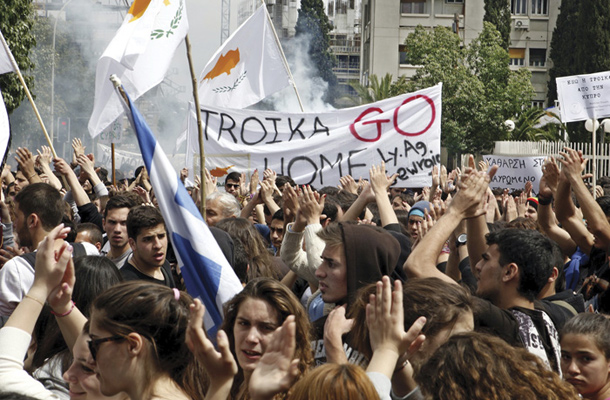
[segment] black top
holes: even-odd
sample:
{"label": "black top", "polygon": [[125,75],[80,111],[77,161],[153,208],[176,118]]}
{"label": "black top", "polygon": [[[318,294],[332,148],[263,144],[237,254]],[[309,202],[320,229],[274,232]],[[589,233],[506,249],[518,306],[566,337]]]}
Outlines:
{"label": "black top", "polygon": [[161,268],[161,272],[163,273],[164,279],[160,280],[152,277],[141,272],[137,269],[127,260],[123,265],[123,267],[119,270],[125,281],[138,280],[142,280],[157,283],[166,286],[170,288],[177,288],[175,283],[171,271],[170,263],[166,260]]}

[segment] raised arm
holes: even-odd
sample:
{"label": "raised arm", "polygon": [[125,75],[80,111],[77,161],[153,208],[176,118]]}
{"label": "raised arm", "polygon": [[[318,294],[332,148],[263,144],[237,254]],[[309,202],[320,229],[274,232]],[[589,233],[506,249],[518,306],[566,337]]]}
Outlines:
{"label": "raised arm", "polygon": [[82,205],[90,203],[90,199],[78,180],[77,176],[72,169],[65,160],[57,157],[54,161],[54,166],[55,170],[59,172],[64,176],[65,176],[71,189],[74,200],[77,206],[82,206]]}
{"label": "raised arm", "polygon": [[62,190],[62,184],[53,173],[50,167],[50,164],[52,160],[52,155],[50,147],[42,145],[41,150],[37,150],[38,154],[36,158],[36,162],[40,167],[49,180],[49,183],[58,190]]}
{"label": "raised arm", "polygon": [[559,160],[562,165],[562,172],[569,182],[582,210],[584,217],[587,221],[587,228],[594,236],[602,241],[605,246],[610,245],[610,225],[603,211],[592,196],[582,179],[582,175],[586,162],[577,151],[569,148],[564,148],[565,152],[560,152],[563,158]]}
{"label": "raised arm", "polygon": [[381,221],[381,225],[384,227],[390,224],[398,224],[398,220],[395,213],[388,196],[387,191],[398,174],[395,174],[389,178],[386,175],[385,163],[383,161],[380,166],[373,165],[370,169],[370,175],[371,187],[375,195],[375,200],[377,204]]}
{"label": "raised arm", "polygon": [[555,214],[552,208],[552,202],[557,190],[559,179],[559,171],[552,158],[545,162],[543,166],[543,175],[539,183],[539,189],[538,198],[539,202],[538,211],[538,224],[547,236],[559,244],[563,254],[570,256],[573,254],[577,246],[570,236],[570,234],[559,226],[556,219]]}
{"label": "raised arm", "polygon": [[458,284],[436,268],[437,257],[447,239],[456,228],[462,219],[478,217],[485,214],[485,210],[480,208],[481,199],[485,195],[490,179],[498,168],[494,165],[489,173],[472,171],[468,175],[462,182],[460,191],[456,194],[446,212],[434,225],[413,251],[405,263],[404,268],[408,277],[437,277],[451,283]]}

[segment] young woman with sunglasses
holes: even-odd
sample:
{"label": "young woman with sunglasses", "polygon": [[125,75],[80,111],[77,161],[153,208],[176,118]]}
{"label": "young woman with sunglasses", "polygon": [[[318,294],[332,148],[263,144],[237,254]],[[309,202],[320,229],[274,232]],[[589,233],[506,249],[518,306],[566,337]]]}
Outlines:
{"label": "young woman with sunglasses", "polygon": [[189,307],[193,300],[188,294],[153,283],[142,281],[132,281],[117,285],[100,294],[93,302],[89,324],[91,362],[100,382],[100,389],[103,394],[109,396],[125,391],[131,399],[203,399],[207,381],[204,368],[195,358],[186,345],[185,334],[190,315]]}

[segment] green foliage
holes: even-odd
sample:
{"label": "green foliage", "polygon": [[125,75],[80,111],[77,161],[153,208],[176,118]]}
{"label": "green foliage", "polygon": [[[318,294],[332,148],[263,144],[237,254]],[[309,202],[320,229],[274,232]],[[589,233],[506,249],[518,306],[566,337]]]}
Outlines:
{"label": "green foliage", "polygon": [[327,94],[327,101],[332,101],[334,90],[337,84],[337,79],[332,69],[336,64],[336,60],[332,53],[330,46],[329,32],[332,28],[331,24],[324,10],[324,4],[322,0],[301,0],[301,7],[298,11],[298,17],[295,29],[295,37],[299,37],[309,35],[310,40],[308,54],[316,67],[321,78],[328,83],[329,87]]}
{"label": "green foliage", "polygon": [[370,77],[369,86],[364,86],[358,82],[351,82],[350,85],[358,94],[360,98],[360,104],[366,104],[371,103],[388,98],[393,97],[390,91],[392,84],[392,75],[388,73],[380,80],[377,75],[373,74]]}
{"label": "green foliage", "polygon": [[[29,57],[30,50],[36,43],[35,39],[31,31],[33,24],[34,15],[31,0],[3,0],[0,4],[0,28],[5,38],[30,90],[32,89],[33,81],[33,77],[26,74],[34,66]],[[9,114],[18,107],[25,97],[25,91],[16,74],[14,73],[0,75],[0,87],[2,91],[7,110]]]}
{"label": "green foliage", "polygon": [[[610,3],[606,0],[562,0],[556,27],[553,33],[550,56],[553,66],[549,72],[548,97],[549,104],[552,104],[557,97],[556,78],[565,76],[580,75],[610,70],[610,21]],[[571,141],[589,141],[591,134],[585,130],[582,122],[568,123],[568,133]]]}
{"label": "green foliage", "polygon": [[405,41],[412,64],[421,66],[409,83],[402,79],[394,85],[390,93],[395,94],[414,91],[443,82],[442,141],[451,153],[467,152],[478,153],[492,150],[494,141],[506,138],[508,133],[504,121],[518,114],[524,107],[529,106],[534,92],[530,80],[530,72],[525,69],[514,71],[509,70],[509,57],[500,35],[492,24],[485,22],[483,32],[469,45],[463,48],[458,37],[445,27],[436,27],[431,32],[420,26]]}
{"label": "green foliage", "polygon": [[506,0],[485,0],[484,11],[485,9],[484,21],[491,23],[496,27],[502,38],[504,48],[508,50],[510,43],[511,21],[510,3]]}
{"label": "green foliage", "polygon": [[[84,137],[83,133],[87,132],[87,118],[91,112],[94,95],[94,72],[83,60],[80,47],[65,27],[60,22],[57,27],[55,50],[55,86],[54,121],[51,121],[51,105],[53,52],[52,43],[54,19],[38,18],[32,31],[38,45],[31,51],[31,59],[37,67],[33,71],[33,78],[37,94],[36,105],[50,134],[52,124],[57,124],[57,117],[70,117],[71,133]],[[29,104],[24,103],[11,116],[12,127],[19,130],[19,139],[24,142],[15,144],[35,148],[47,142]],[[58,152],[62,151],[57,147]]]}
{"label": "green foliage", "polygon": [[552,105],[557,98],[556,78],[560,77],[573,75],[579,73],[576,64],[576,48],[581,46],[577,38],[577,24],[580,0],[562,0],[556,26],[554,30],[551,42],[550,58],[554,66],[549,70],[548,95],[548,104]]}
{"label": "green foliage", "polygon": [[607,0],[580,0],[579,5],[580,9],[578,15],[576,28],[577,38],[581,45],[577,46],[573,49],[576,53],[576,64],[579,69],[579,74],[585,74],[606,71],[610,70],[610,2]]}
{"label": "green foliage", "polygon": [[541,108],[533,107],[524,110],[518,114],[517,120],[515,122],[515,127],[513,131],[509,133],[508,140],[525,141],[541,141],[539,140],[556,141],[561,140],[561,130],[566,128],[564,124],[551,123],[541,124],[541,120],[545,117],[552,119],[558,123],[561,119],[555,114],[548,112]]}

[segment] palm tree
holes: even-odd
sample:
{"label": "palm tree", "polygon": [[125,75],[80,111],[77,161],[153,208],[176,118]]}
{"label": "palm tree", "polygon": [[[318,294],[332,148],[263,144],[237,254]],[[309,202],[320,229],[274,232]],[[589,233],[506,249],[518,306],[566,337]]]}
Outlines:
{"label": "palm tree", "polygon": [[561,131],[566,129],[565,125],[561,122],[559,117],[555,114],[538,107],[533,107],[522,111],[515,122],[515,128],[509,132],[509,140],[522,141],[543,141],[541,140],[554,141],[561,140]]}
{"label": "palm tree", "polygon": [[350,86],[357,92],[360,98],[360,104],[367,104],[391,97],[390,91],[393,77],[389,72],[380,81],[377,75],[373,74],[370,77],[369,86],[364,86],[358,82],[350,82]]}

